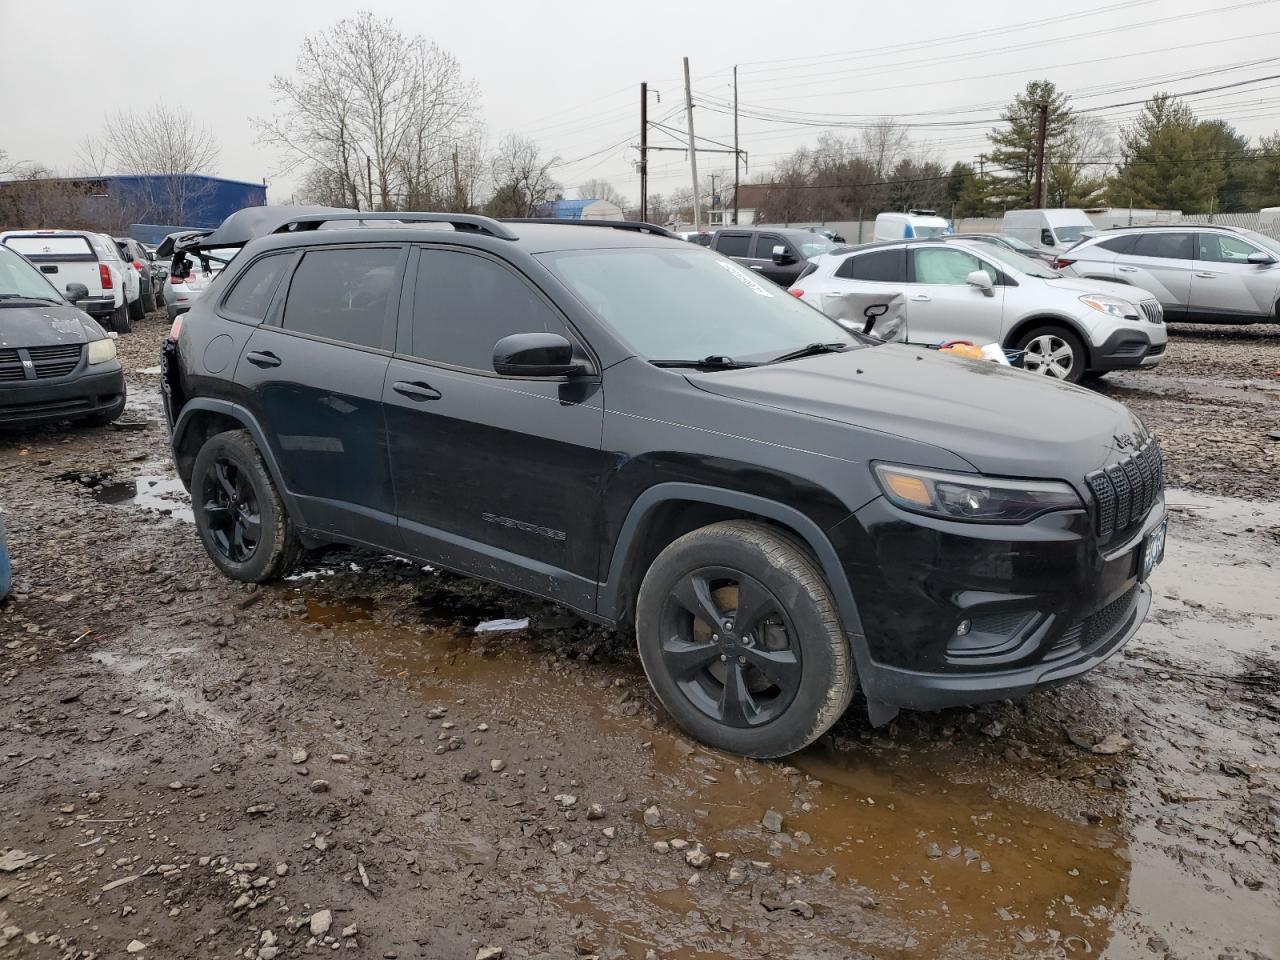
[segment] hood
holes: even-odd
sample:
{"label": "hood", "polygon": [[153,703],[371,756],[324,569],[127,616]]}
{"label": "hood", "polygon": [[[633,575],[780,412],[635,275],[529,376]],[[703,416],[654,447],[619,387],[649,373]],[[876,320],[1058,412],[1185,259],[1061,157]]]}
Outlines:
{"label": "hood", "polygon": [[1147,432],[1124,406],[1087,390],[991,362],[970,360],[906,345],[886,344],[835,354],[825,354],[790,362],[689,376],[695,387],[718,395],[900,436],[946,449],[972,464],[980,472],[1003,476],[1064,479],[1081,486],[1083,477],[1114,457],[1121,446],[1116,436],[1126,436],[1124,448]]}
{"label": "hood", "polygon": [[1061,277],[1042,281],[1054,289],[1077,292],[1081,294],[1101,294],[1122,299],[1136,304],[1144,300],[1155,299],[1154,295],[1140,288],[1128,284],[1111,281],[1069,277]]}
{"label": "hood", "polygon": [[88,318],[77,308],[71,305],[33,304],[28,306],[0,306],[0,348],[19,348],[61,344],[84,343],[91,339],[99,339],[88,334],[85,322]]}

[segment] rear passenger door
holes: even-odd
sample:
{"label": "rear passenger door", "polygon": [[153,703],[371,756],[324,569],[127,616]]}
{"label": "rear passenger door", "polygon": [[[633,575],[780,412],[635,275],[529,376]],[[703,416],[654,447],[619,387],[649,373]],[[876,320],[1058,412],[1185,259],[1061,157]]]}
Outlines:
{"label": "rear passenger door", "polygon": [[220,308],[230,315],[244,315],[259,307],[269,287],[274,290],[265,322],[255,329],[239,358],[234,379],[263,429],[280,467],[284,484],[295,497],[305,526],[354,541],[386,546],[399,543],[382,408],[382,389],[394,339],[395,313],[399,299],[407,246],[360,246],[305,249],[301,254],[268,255],[252,263],[237,279]]}
{"label": "rear passenger door", "polygon": [[1193,233],[1160,229],[1138,235],[1131,253],[1118,257],[1115,278],[1151,292],[1163,304],[1166,320],[1176,319],[1184,315],[1190,298],[1192,275],[1196,268]]}
{"label": "rear passenger door", "polygon": [[598,377],[511,377],[496,375],[492,365],[493,347],[503,337],[517,333],[554,332],[585,346],[556,307],[526,277],[504,261],[476,249],[433,246],[415,251],[401,319],[396,356],[392,359],[383,395],[400,527],[407,549],[452,569],[503,582],[583,610],[595,609],[601,481],[610,460],[601,449],[604,395]]}

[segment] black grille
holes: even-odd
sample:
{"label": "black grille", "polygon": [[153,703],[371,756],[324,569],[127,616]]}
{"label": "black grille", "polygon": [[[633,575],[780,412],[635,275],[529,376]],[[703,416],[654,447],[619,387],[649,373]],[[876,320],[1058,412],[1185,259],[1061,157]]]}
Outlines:
{"label": "black grille", "polygon": [[82,347],[81,343],[80,344],[58,345],[31,347],[27,351],[35,367],[35,375],[39,379],[64,376],[72,372],[79,363]]}
{"label": "black grille", "polygon": [[0,381],[11,381],[25,379],[25,372],[16,349],[0,349]]}
{"label": "black grille", "polygon": [[1156,323],[1161,323],[1163,320],[1163,309],[1161,304],[1157,301],[1145,301],[1139,304],[1140,308],[1149,322]]}
{"label": "black grille", "polygon": [[1106,538],[1129,531],[1145,517],[1164,488],[1162,455],[1158,443],[1152,440],[1133,454],[1086,477],[1086,481],[1094,497],[1096,505],[1095,523],[1099,536]]}
{"label": "black grille", "polygon": [[1057,659],[1101,645],[1114,638],[1117,632],[1126,625],[1132,612],[1139,587],[1135,585],[1119,598],[1069,628],[1053,646],[1045,659]]}

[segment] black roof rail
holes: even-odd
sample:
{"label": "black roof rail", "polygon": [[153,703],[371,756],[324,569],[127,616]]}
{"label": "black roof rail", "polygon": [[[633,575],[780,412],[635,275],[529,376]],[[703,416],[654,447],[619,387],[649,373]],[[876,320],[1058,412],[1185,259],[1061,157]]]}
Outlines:
{"label": "black roof rail", "polygon": [[447,223],[460,232],[475,232],[487,234],[496,238],[511,241],[519,239],[517,234],[497,220],[486,216],[466,214],[399,211],[347,211],[335,210],[305,214],[282,221],[272,232],[277,233],[318,229],[322,224],[338,221],[390,221],[406,223]]}
{"label": "black roof rail", "polygon": [[561,225],[573,225],[611,228],[651,234],[679,240],[671,231],[660,226],[642,221],[590,219],[561,219],[549,217],[534,217],[532,218],[501,218],[502,223],[531,223]]}

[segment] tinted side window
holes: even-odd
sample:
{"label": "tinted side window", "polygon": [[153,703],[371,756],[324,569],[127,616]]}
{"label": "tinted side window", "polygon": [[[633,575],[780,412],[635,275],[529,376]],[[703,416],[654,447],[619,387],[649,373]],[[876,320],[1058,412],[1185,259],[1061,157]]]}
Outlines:
{"label": "tinted side window", "polygon": [[895,249],[874,251],[847,258],[836,272],[837,277],[873,282],[896,282],[901,283],[906,281],[905,258],[905,249]]}
{"label": "tinted side window", "polygon": [[725,256],[736,257],[749,257],[752,234],[722,234],[714,248]]}
{"label": "tinted side window", "polygon": [[560,317],[524,280],[504,266],[485,257],[456,251],[423,249],[415,285],[411,351],[416,357],[492,373],[493,346],[502,338],[516,333],[547,332],[569,335]]}
{"label": "tinted side window", "polygon": [[754,259],[771,259],[774,246],[782,246],[794,255],[793,248],[780,236],[769,234],[758,234],[755,243]]}
{"label": "tinted side window", "polygon": [[313,250],[306,253],[294,274],[288,293],[282,326],[287,329],[368,347],[385,348],[390,345],[389,320],[393,315],[389,306],[398,299],[400,250],[396,248]]}
{"label": "tinted side window", "polygon": [[1120,254],[1127,254],[1131,252],[1138,235],[1132,234],[1113,237],[1099,242],[1097,246],[1110,251]]}
{"label": "tinted side window", "polygon": [[993,282],[999,282],[999,274],[995,269],[972,254],[958,249],[938,246],[917,248],[911,251],[913,259],[914,282],[925,284],[964,284],[968,275],[978,270],[986,272]]}
{"label": "tinted side window", "polygon": [[228,313],[247,318],[260,322],[265,319],[272,297],[291,260],[291,255],[282,254],[262,258],[254,263],[237,279],[233,288],[223,303],[223,309]]}
{"label": "tinted side window", "polygon": [[1139,235],[1132,253],[1138,256],[1172,259],[1193,259],[1193,234],[1189,233],[1156,231]]}

